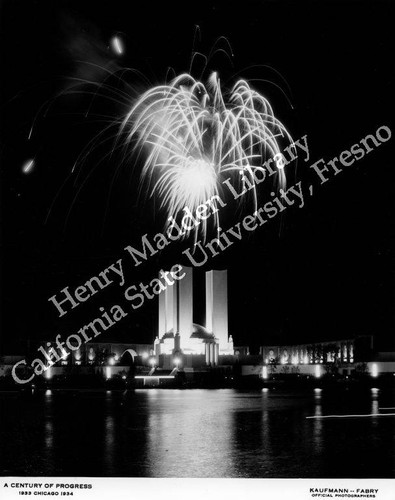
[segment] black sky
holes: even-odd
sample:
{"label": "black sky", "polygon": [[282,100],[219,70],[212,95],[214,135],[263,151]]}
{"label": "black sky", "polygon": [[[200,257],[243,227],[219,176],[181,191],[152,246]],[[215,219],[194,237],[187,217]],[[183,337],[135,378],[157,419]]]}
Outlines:
{"label": "black sky", "polygon": [[[80,151],[104,126],[96,120],[98,115],[117,116],[126,109],[115,103],[96,98],[87,119],[83,116],[93,100],[87,92],[58,98],[45,115],[40,111],[31,141],[26,140],[35,115],[46,101],[69,88],[76,77],[99,82],[104,78],[103,66],[112,71],[123,67],[136,68],[153,83],[163,83],[169,66],[178,74],[189,69],[196,24],[201,28],[195,47],[207,55],[218,37],[226,36],[235,54],[231,64],[218,53],[202,76],[218,70],[222,82],[234,81],[234,74],[254,80],[253,86],[269,99],[278,118],[285,124],[295,139],[307,134],[310,147],[311,162],[300,161],[292,180],[307,182],[313,177],[307,166],[322,157],[328,160],[383,125],[393,128],[394,39],[392,2],[300,2],[266,1],[145,4],[137,8],[131,1],[11,1],[1,3],[1,82],[2,118],[1,185],[2,247],[1,301],[3,350],[17,353],[22,339],[53,338],[56,333],[73,333],[96,316],[99,306],[123,302],[121,290],[116,284],[60,320],[47,299],[65,286],[76,287],[125,255],[124,245],[138,242],[143,234],[160,230],[158,217],[154,218],[152,207],[137,203],[138,168],[118,167],[116,160],[100,163],[107,148],[106,144],[90,155],[78,178],[68,176]],[[345,338],[363,334],[374,334],[379,349],[394,348],[394,208],[393,139],[317,190],[303,209],[289,208],[280,223],[275,219],[251,237],[211,263],[212,267],[229,268],[230,332],[239,346]],[[132,314],[109,333],[103,334],[101,340],[152,341],[155,333],[155,302]],[[152,279],[159,267],[181,260],[176,246],[140,269],[130,269],[128,283]],[[123,38],[125,54],[117,58],[108,47],[110,38],[117,33]],[[147,88],[143,79],[128,72],[124,77],[138,92]],[[22,164],[34,156],[35,168],[28,176],[22,173]],[[202,68],[197,60],[194,69],[198,76]],[[115,78],[107,83],[120,85]]]}

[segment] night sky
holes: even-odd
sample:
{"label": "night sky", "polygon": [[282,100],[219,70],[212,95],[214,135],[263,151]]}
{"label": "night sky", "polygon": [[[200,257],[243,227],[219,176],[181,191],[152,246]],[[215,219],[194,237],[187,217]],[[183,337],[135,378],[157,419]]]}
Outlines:
{"label": "night sky", "polygon": [[[378,350],[394,349],[394,137],[321,187],[309,165],[321,158],[329,160],[384,125],[393,130],[394,39],[392,2],[302,2],[268,1],[176,3],[163,1],[158,7],[147,1],[137,8],[130,1],[2,1],[1,14],[1,222],[1,324],[3,353],[24,354],[24,340],[54,339],[57,332],[67,336],[99,315],[98,308],[122,303],[129,316],[100,337],[100,341],[152,342],[156,333],[156,300],[134,313],[124,298],[122,290],[116,283],[60,319],[48,298],[66,286],[77,287],[121,257],[130,262],[123,247],[139,243],[142,234],[160,232],[164,219],[153,201],[145,204],[138,198],[139,162],[121,162],[118,156],[107,157],[112,143],[107,136],[71,176],[71,170],[80,152],[104,127],[127,112],[127,99],[115,103],[115,94],[103,87],[96,97],[92,94],[110,73],[127,67],[138,70],[107,77],[106,84],[130,96],[130,106],[137,94],[171,76],[189,70],[194,39],[195,49],[207,55],[221,35],[228,39],[234,58],[218,51],[204,69],[201,58],[194,61],[192,75],[204,79],[216,70],[225,86],[242,77],[269,99],[277,116],[295,139],[307,134],[311,158],[289,171],[289,183],[314,183],[314,194],[302,209],[292,207],[211,262],[207,268],[229,269],[229,326],[236,345],[252,346],[348,338],[358,335],[375,335]],[[180,258],[181,245],[175,245],[138,268],[129,267],[127,285],[154,278],[159,268],[186,261]],[[121,57],[112,51],[109,40],[117,33],[125,48]],[[27,175],[21,169],[28,159],[35,158],[35,165]],[[238,222],[229,215],[224,227]],[[203,320],[199,305],[196,320]],[[28,134],[37,116],[30,141]],[[217,47],[227,48],[223,40]]]}

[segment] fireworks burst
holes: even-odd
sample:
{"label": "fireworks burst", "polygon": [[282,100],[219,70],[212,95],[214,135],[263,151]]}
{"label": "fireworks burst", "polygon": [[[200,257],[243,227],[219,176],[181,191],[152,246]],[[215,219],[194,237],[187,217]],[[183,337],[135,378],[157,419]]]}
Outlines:
{"label": "fireworks burst", "polygon": [[[102,72],[101,80],[72,77],[69,88],[50,99],[40,108],[32,124],[29,140],[39,115],[46,116],[53,103],[63,96],[82,94],[91,98],[84,116],[93,115],[96,121],[103,122],[106,126],[88,142],[78,156],[69,176],[74,178],[74,183],[78,188],[69,210],[68,219],[75,201],[95,170],[124,148],[124,157],[119,159],[110,191],[123,164],[129,168],[130,162],[140,165],[142,161],[140,190],[148,197],[155,197],[161,210],[165,212],[168,220],[172,217],[177,219],[186,207],[194,213],[199,205],[205,205],[209,200],[214,212],[209,223],[214,229],[219,227],[219,210],[215,198],[221,194],[224,181],[229,182],[240,192],[248,194],[239,199],[240,204],[251,201],[257,209],[258,186],[266,176],[265,161],[275,159],[285,145],[293,145],[292,139],[285,127],[275,116],[268,100],[250,87],[249,82],[241,78],[233,87],[223,88],[216,73],[212,73],[206,84],[185,73],[176,77],[168,84],[153,86],[143,74],[134,69],[109,69],[93,63],[85,62],[87,72]],[[136,85],[129,85],[125,74],[131,75],[150,89],[136,97]],[[197,52],[193,53],[191,65],[198,55],[202,57],[205,63],[202,73],[206,72],[208,61],[216,52],[227,53],[216,43],[208,58]],[[124,50],[121,36],[115,35],[111,41],[112,51],[119,56]],[[274,179],[278,187],[284,187],[286,179],[283,167],[275,162],[278,166]],[[205,240],[208,232],[208,221],[202,220],[195,232],[195,239],[199,230]],[[91,155],[100,150],[100,158],[90,170],[85,168]],[[97,98],[102,103],[107,101],[107,106],[99,112],[92,109]],[[26,163],[23,168],[24,173],[28,173],[33,165]],[[48,212],[49,216],[62,186]],[[274,173],[272,168],[268,171],[270,176]]]}
{"label": "fireworks burst", "polygon": [[[255,208],[257,203],[255,174],[257,170],[264,170],[265,159],[281,154],[280,144],[285,140],[292,145],[292,139],[284,126],[275,116],[268,100],[252,89],[245,80],[239,80],[230,91],[223,94],[217,74],[213,72],[206,86],[188,74],[180,75],[169,84],[151,88],[139,98],[122,123],[121,133],[126,133],[126,145],[135,140],[135,152],[145,155],[141,181],[148,184],[149,196],[158,195],[160,207],[166,209],[168,216],[177,216],[186,205],[192,211],[219,193],[222,181],[230,176],[235,184],[253,186],[252,193]],[[279,168],[277,178],[279,187],[285,186],[285,171]],[[208,227],[203,225],[203,237]],[[218,214],[214,224],[219,225]]]}

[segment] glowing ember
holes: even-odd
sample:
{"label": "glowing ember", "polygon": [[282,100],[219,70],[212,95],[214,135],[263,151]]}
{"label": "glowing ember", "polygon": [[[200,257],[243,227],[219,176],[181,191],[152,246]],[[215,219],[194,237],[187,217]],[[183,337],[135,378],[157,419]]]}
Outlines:
{"label": "glowing ember", "polygon": [[33,169],[35,164],[34,159],[29,159],[31,160],[26,161],[23,166],[22,168],[22,172],[25,174],[26,174],[30,173]]}
{"label": "glowing ember", "polygon": [[111,40],[111,45],[113,50],[116,54],[121,55],[125,52],[124,51],[123,45],[121,40],[118,36],[114,36]]}

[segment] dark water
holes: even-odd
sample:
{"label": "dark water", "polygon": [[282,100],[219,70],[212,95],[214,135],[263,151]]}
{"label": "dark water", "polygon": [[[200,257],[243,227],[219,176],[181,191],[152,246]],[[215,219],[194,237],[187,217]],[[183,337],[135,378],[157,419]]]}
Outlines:
{"label": "dark water", "polygon": [[1,455],[1,475],[132,476],[155,477],[389,477],[395,477],[395,417],[311,419],[305,417],[333,414],[356,414],[395,413],[395,409],[383,409],[395,406],[394,392],[383,389],[369,389],[307,390],[303,392],[281,392],[277,390],[252,391],[224,390],[151,390],[125,394],[118,392],[43,393],[39,394],[0,393],[1,415],[0,445]]}

